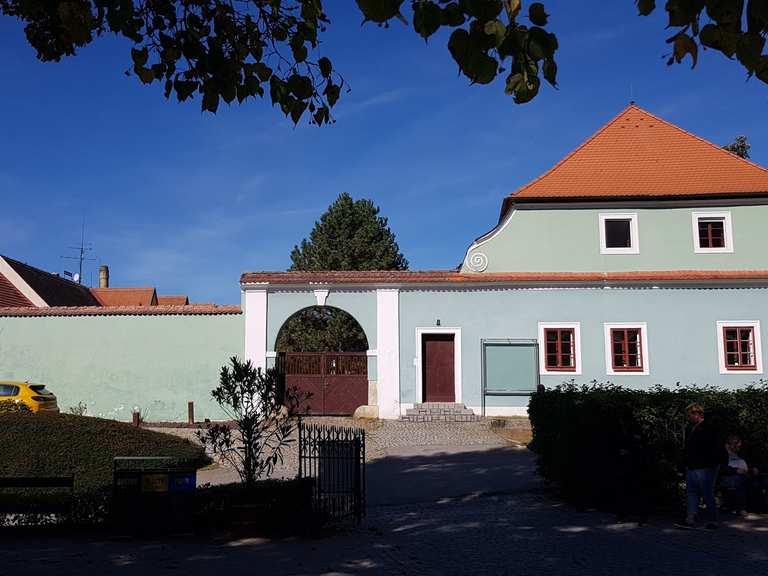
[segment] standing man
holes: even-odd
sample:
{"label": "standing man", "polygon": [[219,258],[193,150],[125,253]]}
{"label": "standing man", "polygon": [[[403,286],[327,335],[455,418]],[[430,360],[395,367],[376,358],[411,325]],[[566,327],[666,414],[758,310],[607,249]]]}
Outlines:
{"label": "standing man", "polygon": [[685,446],[686,474],[687,509],[685,521],[676,525],[682,528],[694,528],[700,501],[702,498],[706,506],[708,520],[705,528],[711,530],[717,529],[717,514],[714,487],[720,463],[723,458],[724,447],[716,431],[705,420],[704,408],[699,404],[694,403],[687,407],[687,416],[690,424],[686,431]]}

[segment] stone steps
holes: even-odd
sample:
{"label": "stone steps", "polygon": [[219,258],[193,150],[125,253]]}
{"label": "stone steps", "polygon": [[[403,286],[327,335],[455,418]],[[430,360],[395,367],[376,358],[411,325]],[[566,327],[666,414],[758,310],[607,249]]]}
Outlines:
{"label": "stone steps", "polygon": [[480,416],[475,415],[473,411],[462,404],[456,403],[429,402],[415,404],[413,408],[408,409],[402,419],[406,421],[417,422],[470,422],[482,420]]}

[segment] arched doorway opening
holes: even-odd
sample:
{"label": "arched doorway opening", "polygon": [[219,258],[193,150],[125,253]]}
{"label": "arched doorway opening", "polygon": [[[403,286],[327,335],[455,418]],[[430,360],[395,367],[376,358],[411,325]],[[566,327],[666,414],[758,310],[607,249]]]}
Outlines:
{"label": "arched doorway opening", "polygon": [[296,388],[303,394],[310,394],[302,408],[308,413],[318,415],[348,415],[353,413],[357,407],[368,404],[368,382],[367,359],[368,341],[362,328],[355,318],[343,309],[327,306],[312,306],[298,311],[288,318],[281,327],[276,338],[277,365],[285,375],[287,388]]}

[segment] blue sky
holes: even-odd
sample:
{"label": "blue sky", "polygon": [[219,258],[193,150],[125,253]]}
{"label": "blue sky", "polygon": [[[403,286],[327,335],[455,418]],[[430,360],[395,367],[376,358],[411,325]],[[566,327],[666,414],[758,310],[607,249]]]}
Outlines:
{"label": "blue sky", "polygon": [[364,25],[353,2],[325,2],[332,22],[322,48],[353,87],[336,108],[337,124],[328,127],[294,126],[265,101],[221,107],[217,115],[201,114],[198,101],[180,105],[164,99],[159,86],[146,87],[122,74],[131,62],[126,44],[107,37],[60,64],[39,64],[16,21],[0,16],[0,68],[3,72],[0,119],[0,252],[54,272],[72,268],[67,247],[78,243],[82,218],[95,260],[86,266],[85,281],[92,280],[100,263],[110,264],[113,286],[156,286],[160,293],[186,293],[195,301],[227,303],[239,301],[238,281],[241,271],[287,269],[291,248],[309,233],[316,219],[341,191],[379,204],[414,270],[456,267],[470,241],[495,225],[502,198],[552,165],[625,107],[632,94],[640,106],[720,145],[747,134],[755,161],[768,166],[767,85],[747,80],[744,70],[715,52],[705,52],[694,72],[688,64],[667,68],[663,10],[650,18],[638,18],[633,1],[548,2],[552,30],[559,35],[560,90],[545,87],[533,103],[517,107],[498,84],[471,87],[458,73],[446,47],[447,33],[434,36],[427,45],[411,30],[397,23],[386,29]]}

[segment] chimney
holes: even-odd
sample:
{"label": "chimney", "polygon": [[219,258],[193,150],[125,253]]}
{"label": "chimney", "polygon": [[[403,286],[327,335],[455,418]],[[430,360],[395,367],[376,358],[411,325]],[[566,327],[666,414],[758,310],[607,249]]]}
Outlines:
{"label": "chimney", "polygon": [[99,268],[99,288],[109,288],[109,269],[107,265],[101,265]]}

